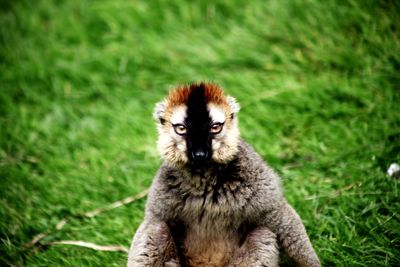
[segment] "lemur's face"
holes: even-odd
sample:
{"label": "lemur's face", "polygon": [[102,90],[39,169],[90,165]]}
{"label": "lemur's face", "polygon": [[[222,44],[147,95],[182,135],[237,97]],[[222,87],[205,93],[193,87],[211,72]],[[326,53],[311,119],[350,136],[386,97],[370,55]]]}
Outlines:
{"label": "lemur's face", "polygon": [[211,161],[219,163],[225,163],[233,159],[238,150],[239,133],[236,115],[239,109],[239,107],[234,98],[224,96],[223,92],[217,85],[201,83],[188,86],[180,87],[170,92],[167,99],[157,104],[154,115],[158,122],[159,139],[158,140],[158,148],[160,153],[164,159],[173,164],[186,164],[191,163],[197,165],[204,164]]}

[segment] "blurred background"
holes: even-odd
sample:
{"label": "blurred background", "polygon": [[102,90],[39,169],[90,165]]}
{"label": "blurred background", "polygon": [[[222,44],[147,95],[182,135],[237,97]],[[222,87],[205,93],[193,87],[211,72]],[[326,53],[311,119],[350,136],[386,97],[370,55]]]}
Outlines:
{"label": "blurred background", "polygon": [[[156,150],[156,131],[151,115],[154,104],[163,98],[173,86],[201,80],[216,82],[241,103],[240,122],[242,135],[282,177],[286,197],[302,218],[315,248],[324,266],[400,266],[400,212],[399,180],[386,174],[389,164],[400,161],[400,6],[399,1],[284,0],[254,1],[144,1],[106,0],[102,1],[68,0],[48,1],[2,0],[0,6],[0,266],[125,266],[126,254],[122,252],[103,252],[75,246],[47,244],[60,240],[81,240],[102,245],[129,246],[131,238],[142,219],[145,198],[87,219],[80,214],[142,192],[148,187],[161,162]],[[42,232],[46,235],[32,246],[26,245]],[[69,218],[68,223],[58,231],[55,226],[64,218]]]}

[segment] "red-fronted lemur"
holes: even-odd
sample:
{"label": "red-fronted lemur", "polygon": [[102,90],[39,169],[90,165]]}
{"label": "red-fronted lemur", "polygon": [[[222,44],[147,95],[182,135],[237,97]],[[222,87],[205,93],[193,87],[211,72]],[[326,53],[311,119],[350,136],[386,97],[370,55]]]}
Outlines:
{"label": "red-fronted lemur", "polygon": [[223,91],[218,85],[202,82],[179,87],[171,91],[166,99],[156,105],[154,115],[158,123],[158,149],[164,161],[153,181],[148,197],[144,221],[140,226],[133,239],[129,255],[128,266],[190,266],[194,267],[263,266],[279,266],[279,251],[283,251],[299,266],[320,266],[319,260],[313,249],[302,222],[295,210],[285,201],[280,185],[280,179],[274,172],[250,146],[240,138],[237,117],[239,105],[233,97],[224,95]]}

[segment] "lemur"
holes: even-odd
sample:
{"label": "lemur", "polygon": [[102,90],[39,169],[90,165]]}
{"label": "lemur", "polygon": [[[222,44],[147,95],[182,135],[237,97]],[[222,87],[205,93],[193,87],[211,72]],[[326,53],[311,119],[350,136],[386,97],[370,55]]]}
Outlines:
{"label": "lemur", "polygon": [[252,147],[240,138],[237,115],[240,108],[236,100],[230,96],[226,96],[221,88],[215,84],[202,82],[178,87],[171,91],[166,99],[156,104],[154,116],[158,123],[158,149],[164,161],[154,179],[148,195],[144,220],[134,236],[128,258],[128,267],[157,266],[219,267],[248,266],[278,266],[280,250],[300,266],[320,266],[320,262],[314,250],[301,220],[297,213],[285,200],[280,185],[280,179],[255,151]]}

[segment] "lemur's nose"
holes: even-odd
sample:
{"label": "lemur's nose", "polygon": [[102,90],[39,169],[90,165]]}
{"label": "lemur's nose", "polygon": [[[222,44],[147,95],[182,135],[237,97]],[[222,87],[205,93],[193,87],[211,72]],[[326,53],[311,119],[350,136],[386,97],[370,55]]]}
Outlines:
{"label": "lemur's nose", "polygon": [[198,160],[203,160],[207,158],[208,154],[206,151],[199,150],[197,151],[192,152],[192,155],[193,159]]}

